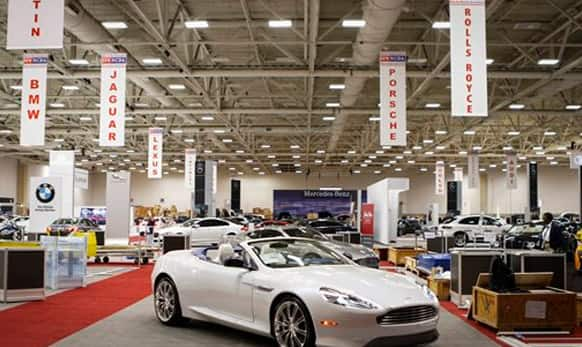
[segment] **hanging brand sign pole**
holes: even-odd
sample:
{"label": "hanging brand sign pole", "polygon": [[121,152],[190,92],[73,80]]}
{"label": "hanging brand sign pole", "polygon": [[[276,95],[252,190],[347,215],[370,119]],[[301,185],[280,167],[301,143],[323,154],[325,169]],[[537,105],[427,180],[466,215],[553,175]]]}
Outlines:
{"label": "hanging brand sign pole", "polygon": [[153,179],[158,179],[162,177],[162,163],[163,141],[163,128],[150,128],[149,131],[148,163],[148,178]]}
{"label": "hanging brand sign pole", "polygon": [[8,5],[8,17],[6,45],[7,49],[63,49],[64,7],[64,0],[9,0]]}
{"label": "hanging brand sign pole", "polygon": [[435,194],[438,195],[444,195],[445,193],[445,170],[444,163],[442,162],[438,162],[436,163],[435,172]]}
{"label": "hanging brand sign pole", "polygon": [[20,145],[39,146],[43,146],[45,137],[46,96],[47,82],[47,71],[48,55],[44,54],[33,55],[31,54],[25,54],[23,61],[23,71],[21,101],[21,117],[20,140]]}
{"label": "hanging brand sign pole", "polygon": [[471,189],[477,188],[479,184],[479,159],[478,155],[474,154],[470,154],[468,158],[468,187]]}
{"label": "hanging brand sign pole", "polygon": [[109,54],[101,56],[101,92],[100,115],[100,129],[99,146],[120,147],[124,146],[125,122],[125,106],[126,72],[127,57],[126,54]]}
{"label": "hanging brand sign pole", "polygon": [[185,149],[185,166],[184,170],[185,174],[185,187],[188,189],[193,190],[195,186],[196,164],[196,149]]}
{"label": "hanging brand sign pole", "polygon": [[507,155],[506,158],[506,188],[509,189],[517,189],[517,161],[516,156],[512,154],[513,155]]}
{"label": "hanging brand sign pole", "polygon": [[488,116],[487,87],[486,42],[486,33],[485,24],[486,20],[485,9],[485,0],[449,0],[450,10],[451,88],[452,116],[477,116],[484,117]]}
{"label": "hanging brand sign pole", "polygon": [[381,119],[380,128],[380,146],[406,146],[406,62],[407,58],[405,52],[388,52],[382,51],[380,54],[380,115]]}

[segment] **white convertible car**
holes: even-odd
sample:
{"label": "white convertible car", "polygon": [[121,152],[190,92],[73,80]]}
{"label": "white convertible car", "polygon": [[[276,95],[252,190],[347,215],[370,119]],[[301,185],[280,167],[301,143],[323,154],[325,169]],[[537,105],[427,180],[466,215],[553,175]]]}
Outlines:
{"label": "white convertible car", "polygon": [[316,241],[302,238],[274,238],[247,241],[237,244],[226,243],[209,248],[169,252],[158,260],[152,274],[155,314],[163,324],[176,325],[186,318],[217,323],[266,336],[272,336],[279,346],[291,347],[320,346],[348,347],[413,345],[431,342],[438,338],[437,325],[439,314],[439,305],[434,293],[403,275],[358,266],[347,258]]}

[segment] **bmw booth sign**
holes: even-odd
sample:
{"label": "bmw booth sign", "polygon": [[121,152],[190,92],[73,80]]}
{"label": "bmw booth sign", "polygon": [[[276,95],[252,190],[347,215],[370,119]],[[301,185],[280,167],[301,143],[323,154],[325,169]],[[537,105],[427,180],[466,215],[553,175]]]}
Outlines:
{"label": "bmw booth sign", "polygon": [[29,233],[44,233],[47,226],[51,224],[54,220],[61,217],[62,209],[62,188],[61,190],[62,181],[61,177],[31,177],[29,197],[30,212]]}

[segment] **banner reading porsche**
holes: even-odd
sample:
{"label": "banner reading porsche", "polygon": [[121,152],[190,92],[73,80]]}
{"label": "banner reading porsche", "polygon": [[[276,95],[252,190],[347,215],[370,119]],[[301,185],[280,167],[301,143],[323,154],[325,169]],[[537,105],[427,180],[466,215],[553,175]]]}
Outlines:
{"label": "banner reading porsche", "polygon": [[153,179],[158,179],[162,177],[162,163],[163,141],[163,128],[150,128],[149,131],[148,163],[148,178]]}
{"label": "banner reading porsche", "polygon": [[487,85],[485,9],[485,0],[449,0],[450,10],[450,37],[451,55],[450,59],[451,75],[451,90],[452,116],[469,117],[473,116],[484,117],[488,116]]}
{"label": "banner reading porsche", "polygon": [[509,189],[517,189],[517,159],[515,155],[507,155],[506,158],[506,188]]}
{"label": "banner reading porsche", "polygon": [[196,160],[196,149],[185,149],[185,166],[184,170],[185,174],[185,187],[188,189],[194,189],[195,187],[196,165],[195,166]]}
{"label": "banner reading porsche", "polygon": [[379,60],[380,72],[380,115],[381,119],[380,128],[380,146],[406,146],[406,62],[407,58],[405,52],[391,52],[381,51]]}
{"label": "banner reading porsche", "polygon": [[7,49],[63,49],[64,6],[64,0],[9,0],[8,5],[8,19],[6,45]]}
{"label": "banner reading porsche", "polygon": [[474,154],[472,154],[468,156],[468,187],[471,189],[477,188],[479,184],[479,159],[478,155]]}
{"label": "banner reading porsche", "polygon": [[100,129],[99,146],[120,147],[124,146],[125,120],[125,101],[126,79],[126,70],[127,58],[126,54],[106,54],[101,57],[101,89],[100,118]]}
{"label": "banner reading porsche", "polygon": [[438,195],[444,195],[445,193],[445,189],[446,185],[445,180],[445,170],[444,163],[442,162],[438,162],[436,163],[435,172],[435,194]]}
{"label": "banner reading porsche", "polygon": [[47,82],[47,71],[48,55],[44,54],[25,54],[23,61],[23,70],[21,100],[21,116],[20,139],[20,145],[37,146],[43,146],[45,137],[46,96]]}

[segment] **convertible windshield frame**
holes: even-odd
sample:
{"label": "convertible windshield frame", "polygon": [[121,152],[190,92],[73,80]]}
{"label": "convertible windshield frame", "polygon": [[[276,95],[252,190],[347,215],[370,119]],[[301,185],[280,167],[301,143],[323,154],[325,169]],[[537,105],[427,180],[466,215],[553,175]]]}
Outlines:
{"label": "convertible windshield frame", "polygon": [[[258,239],[247,242],[247,246],[253,255],[261,265],[271,269],[292,268],[298,268],[310,266],[325,265],[348,265],[351,263],[340,254],[318,242],[314,240],[289,238],[278,238],[276,239]],[[274,252],[263,253],[264,246],[275,245],[279,247],[269,247]],[[276,251],[281,249],[291,250],[291,252]]]}

